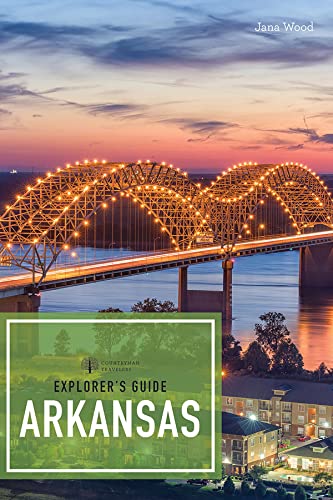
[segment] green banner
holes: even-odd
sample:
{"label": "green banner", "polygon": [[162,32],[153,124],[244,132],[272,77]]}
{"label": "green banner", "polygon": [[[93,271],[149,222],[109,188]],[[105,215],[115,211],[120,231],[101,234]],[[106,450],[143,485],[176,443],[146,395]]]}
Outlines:
{"label": "green banner", "polygon": [[0,315],[0,329],[1,335],[0,478],[171,478],[176,477],[219,478],[221,473],[221,324],[219,315],[205,314],[49,314],[21,314]]}

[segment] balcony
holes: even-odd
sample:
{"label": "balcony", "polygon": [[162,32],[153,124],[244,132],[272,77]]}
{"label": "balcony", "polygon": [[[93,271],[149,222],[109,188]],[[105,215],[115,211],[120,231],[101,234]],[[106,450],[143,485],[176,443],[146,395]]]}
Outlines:
{"label": "balcony", "polygon": [[268,411],[272,410],[271,409],[271,404],[267,402],[260,402],[259,405],[259,410]]}

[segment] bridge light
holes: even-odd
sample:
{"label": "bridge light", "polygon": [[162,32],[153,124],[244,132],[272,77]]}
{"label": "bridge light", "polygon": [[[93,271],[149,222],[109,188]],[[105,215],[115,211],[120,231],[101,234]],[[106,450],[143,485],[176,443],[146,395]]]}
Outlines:
{"label": "bridge light", "polygon": [[259,227],[260,229],[264,229],[265,227],[265,225],[264,224],[260,224]]}
{"label": "bridge light", "polygon": [[7,243],[6,247],[10,249],[12,246],[12,244],[11,243]]}
{"label": "bridge light", "polygon": [[247,229],[246,234],[250,234],[251,232],[252,231],[248,230]]}
{"label": "bridge light", "polygon": [[250,214],[252,215],[249,215],[249,219],[252,219],[250,220],[254,219],[254,215]]}
{"label": "bridge light", "polygon": [[166,231],[166,229],[167,228],[163,227],[161,229],[162,232]]}
{"label": "bridge light", "polygon": [[85,227],[86,226],[90,225],[89,224],[89,223],[86,219],[84,222]]}
{"label": "bridge light", "polygon": [[248,224],[244,224],[244,227],[245,229],[248,228]]}
{"label": "bridge light", "polygon": [[26,188],[28,192],[29,191],[32,189],[30,185],[29,184]]}
{"label": "bridge light", "polygon": [[89,162],[88,158],[87,160],[86,158],[84,161],[84,164],[88,164]]}
{"label": "bridge light", "polygon": [[76,230],[74,233],[74,237],[79,237],[79,234]]}
{"label": "bridge light", "polygon": [[68,162],[66,165],[66,168],[70,168],[71,166],[70,162],[69,164]]}
{"label": "bridge light", "polygon": [[95,164],[99,162],[98,161],[97,159],[94,159],[94,162]]}
{"label": "bridge light", "polygon": [[106,164],[107,162],[104,158],[102,161],[102,164]]}
{"label": "bridge light", "polygon": [[6,208],[7,210],[10,209],[10,205],[6,205]]}
{"label": "bridge light", "polygon": [[38,239],[36,238],[34,239],[33,240],[34,245],[35,244],[38,243]]}
{"label": "bridge light", "polygon": [[77,255],[77,253],[75,252],[71,252],[71,256],[74,257],[78,256]]}
{"label": "bridge light", "polygon": [[102,206],[103,208],[107,208],[107,204],[105,203],[103,203]]}

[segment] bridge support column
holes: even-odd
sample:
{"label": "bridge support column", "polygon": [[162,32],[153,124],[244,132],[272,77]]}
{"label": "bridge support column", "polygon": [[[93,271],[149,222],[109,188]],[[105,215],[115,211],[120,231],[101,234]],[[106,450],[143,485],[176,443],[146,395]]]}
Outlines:
{"label": "bridge support column", "polygon": [[228,259],[222,262],[223,274],[223,304],[222,308],[223,316],[223,320],[228,321],[232,321],[232,279],[233,261]]}
{"label": "bridge support column", "polygon": [[39,295],[31,295],[23,294],[19,295],[0,298],[0,312],[6,312],[11,313],[20,312],[24,313],[25,312],[38,312],[41,300]]}
{"label": "bridge support column", "polygon": [[333,288],[333,244],[329,243],[327,244],[321,244],[316,246],[302,247],[300,251],[299,280],[299,285],[300,289],[321,288]]}
{"label": "bridge support column", "polygon": [[188,266],[182,266],[184,267],[179,267],[178,272],[178,311],[181,312],[187,312],[188,310],[188,288],[187,290],[188,282]]}

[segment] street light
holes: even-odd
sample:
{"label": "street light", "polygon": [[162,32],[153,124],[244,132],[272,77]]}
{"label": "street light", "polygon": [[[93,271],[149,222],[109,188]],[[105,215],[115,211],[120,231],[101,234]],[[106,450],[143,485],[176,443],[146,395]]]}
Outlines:
{"label": "street light", "polygon": [[162,239],[160,238],[162,237],[158,236],[154,238],[153,241],[153,249],[155,253],[156,250],[156,241]]}

